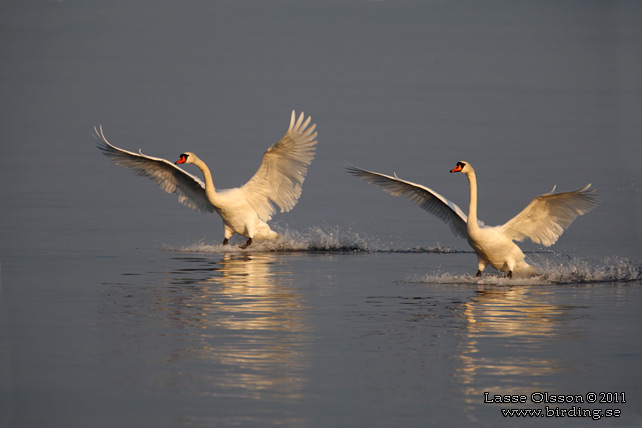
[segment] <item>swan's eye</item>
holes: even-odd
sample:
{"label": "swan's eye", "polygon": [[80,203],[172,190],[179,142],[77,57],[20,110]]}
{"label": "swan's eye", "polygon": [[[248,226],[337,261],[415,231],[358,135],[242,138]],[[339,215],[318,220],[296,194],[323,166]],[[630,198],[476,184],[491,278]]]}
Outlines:
{"label": "swan's eye", "polygon": [[458,167],[462,169],[464,168],[466,164],[462,162],[458,162],[457,164],[457,168]]}

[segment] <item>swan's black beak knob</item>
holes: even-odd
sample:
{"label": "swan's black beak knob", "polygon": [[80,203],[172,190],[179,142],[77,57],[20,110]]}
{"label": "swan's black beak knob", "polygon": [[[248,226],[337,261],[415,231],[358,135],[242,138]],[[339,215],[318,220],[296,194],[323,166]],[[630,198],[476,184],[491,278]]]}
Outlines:
{"label": "swan's black beak knob", "polygon": [[465,164],[461,162],[458,162],[456,165],[456,167],[449,171],[451,172],[449,173],[460,172],[462,171]]}

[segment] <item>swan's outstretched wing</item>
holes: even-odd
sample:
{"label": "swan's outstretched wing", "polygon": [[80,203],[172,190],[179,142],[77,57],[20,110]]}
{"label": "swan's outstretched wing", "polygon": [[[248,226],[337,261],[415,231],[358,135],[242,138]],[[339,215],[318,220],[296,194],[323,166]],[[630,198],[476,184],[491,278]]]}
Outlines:
{"label": "swan's outstretched wing", "polygon": [[564,231],[580,215],[585,214],[594,208],[598,203],[597,197],[593,194],[593,190],[589,190],[591,183],[583,188],[575,191],[554,194],[555,186],[549,193],[538,196],[521,212],[499,228],[511,239],[518,241],[528,238],[533,242],[547,246],[553,245]]}
{"label": "swan's outstretched wing", "polygon": [[177,194],[179,202],[199,212],[212,212],[213,208],[206,195],[204,185],[201,180],[164,159],[147,156],[141,152],[136,153],[121,149],[109,143],[105,137],[101,126],[94,129],[98,149],[116,164],[134,170],[137,175],[149,177],[157,183],[165,192]]}
{"label": "swan's outstretched wing", "polygon": [[350,173],[361,178],[369,183],[377,185],[387,192],[394,196],[405,196],[422,208],[447,223],[455,235],[463,238],[467,238],[467,216],[457,205],[431,189],[424,186],[400,179],[395,175],[394,177],[379,173],[365,170],[351,166],[346,169]]}
{"label": "swan's outstretched wing", "polygon": [[263,221],[268,221],[276,211],[275,205],[279,206],[282,212],[290,211],[296,204],[302,192],[302,185],[307,173],[307,168],[314,158],[317,133],[315,124],[310,125],[311,117],[304,121],[305,116],[302,112],[297,120],[293,109],[289,129],[277,144],[272,146],[264,153],[262,162],[259,168],[252,178],[241,188],[247,200]]}

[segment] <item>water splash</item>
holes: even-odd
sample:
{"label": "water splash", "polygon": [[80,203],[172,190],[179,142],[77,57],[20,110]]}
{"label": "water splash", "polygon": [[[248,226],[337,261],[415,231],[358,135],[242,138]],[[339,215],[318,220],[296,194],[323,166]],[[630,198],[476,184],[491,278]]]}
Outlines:
{"label": "water splash", "polygon": [[[471,265],[471,271],[464,274],[440,271],[410,276],[404,279],[403,282],[476,285],[538,285],[622,282],[642,281],[642,263],[635,263],[628,259],[620,257],[607,257],[590,260],[572,257],[572,255],[549,252],[529,253],[528,262],[536,267],[538,274],[532,277],[515,277],[511,279],[489,267],[481,278],[471,275],[474,265]],[[302,252],[306,253],[323,252],[348,253],[437,253],[446,255],[473,252],[456,250],[438,245],[434,247],[416,247],[404,248],[396,242],[386,242],[379,238],[355,231],[350,227],[332,226],[313,226],[302,232],[290,230],[279,230],[282,236],[278,241],[256,241],[246,250],[240,248],[246,239],[235,237],[228,246],[208,244],[203,241],[178,247],[164,246],[166,251],[208,253],[233,253],[246,254],[272,252]]]}
{"label": "water splash", "polygon": [[561,263],[559,258],[540,262],[538,269],[546,280],[556,284],[592,283],[599,282],[626,282],[642,280],[642,265],[634,263],[629,259],[618,257],[608,257],[593,260],[579,259],[567,256],[568,261]]}
{"label": "water splash", "polygon": [[438,245],[430,248],[421,247],[401,248],[393,242],[386,243],[379,239],[363,233],[353,231],[350,227],[330,226],[313,226],[302,232],[290,230],[278,230],[281,235],[280,239],[273,241],[255,241],[246,251],[239,247],[246,241],[237,237],[232,239],[229,245],[224,246],[206,243],[202,241],[178,247],[166,245],[164,249],[168,251],[216,253],[235,253],[280,252],[375,252],[410,253],[455,253],[459,251]]}
{"label": "water splash", "polygon": [[570,256],[550,253],[545,255],[540,253],[537,261],[530,260],[537,269],[538,274],[531,277],[520,277],[508,278],[504,275],[490,269],[481,277],[476,277],[470,274],[461,275],[445,272],[439,272],[411,276],[405,279],[404,282],[471,285],[503,285],[507,286],[524,285],[559,285],[642,281],[642,264],[637,264],[628,259],[619,257],[608,257],[594,260],[578,259]]}

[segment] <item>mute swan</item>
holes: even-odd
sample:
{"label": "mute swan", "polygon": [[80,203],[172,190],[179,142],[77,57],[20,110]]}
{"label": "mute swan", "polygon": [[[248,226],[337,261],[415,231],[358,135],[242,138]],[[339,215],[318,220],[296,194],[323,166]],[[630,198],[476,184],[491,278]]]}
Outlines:
{"label": "mute swan", "polygon": [[527,238],[536,243],[546,246],[552,246],[567,227],[580,215],[587,213],[597,205],[597,198],[589,188],[590,184],[579,190],[554,194],[555,186],[551,192],[536,197],[523,211],[503,225],[494,227],[486,226],[477,219],[477,183],[474,169],[468,162],[460,161],[450,172],[460,172],[466,174],[469,181],[470,199],[468,216],[454,203],[427,187],[394,177],[353,167],[347,167],[348,172],[382,188],[394,196],[405,196],[424,209],[447,223],[455,235],[466,239],[478,256],[478,269],[477,276],[481,276],[487,265],[506,273],[509,278],[514,274],[527,276],[535,274],[534,267],[525,262],[523,251],[512,241],[521,241]]}
{"label": "mute swan", "polygon": [[302,192],[302,187],[309,165],[314,157],[317,133],[315,124],[310,125],[311,117],[304,121],[304,112],[296,119],[295,111],[292,111],[290,125],[283,138],[264,153],[261,165],[252,178],[243,187],[221,190],[215,189],[210,171],[206,164],[193,153],[183,152],[176,164],[194,164],[203,172],[205,183],[196,177],[166,160],[124,150],[110,144],[104,136],[102,128],[94,129],[98,148],[116,164],[134,170],[137,175],[147,176],[153,180],[167,193],[177,193],[179,202],[199,212],[209,212],[216,211],[222,218],[224,225],[224,246],[235,232],[249,239],[241,248],[247,248],[254,239],[276,239],[279,235],[271,229],[267,223],[276,211],[275,205],[279,206],[282,212],[288,212],[295,206]]}

